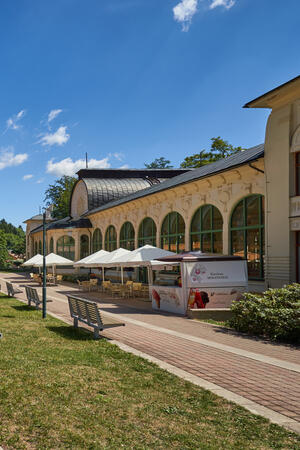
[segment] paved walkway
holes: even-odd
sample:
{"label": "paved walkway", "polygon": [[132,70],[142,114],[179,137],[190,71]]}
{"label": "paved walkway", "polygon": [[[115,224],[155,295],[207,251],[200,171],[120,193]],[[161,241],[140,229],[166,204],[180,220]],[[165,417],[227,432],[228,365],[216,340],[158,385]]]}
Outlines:
{"label": "paved walkway", "polygon": [[[242,335],[220,327],[194,321],[182,317],[152,311],[151,304],[140,300],[128,300],[112,299],[99,293],[84,293],[84,296],[98,301],[104,313],[119,318],[126,323],[126,327],[114,328],[103,332],[104,336],[114,341],[124,348],[156,362],[161,366],[248,408],[252,411],[264,415],[272,420],[300,433],[300,349],[286,345],[280,345]],[[63,284],[55,287],[47,287],[48,296],[53,302],[47,304],[48,311],[71,323],[65,293],[79,291],[72,285]],[[8,279],[23,290],[26,284],[33,285],[30,281],[21,275],[0,273],[0,282],[5,291],[3,280]],[[25,300],[25,294],[21,293],[18,298]]]}

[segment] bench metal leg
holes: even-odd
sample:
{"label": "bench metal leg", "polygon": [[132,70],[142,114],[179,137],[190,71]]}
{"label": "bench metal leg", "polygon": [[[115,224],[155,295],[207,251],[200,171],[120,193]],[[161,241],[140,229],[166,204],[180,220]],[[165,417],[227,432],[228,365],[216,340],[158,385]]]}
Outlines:
{"label": "bench metal leg", "polygon": [[78,328],[78,318],[74,317],[74,327],[77,328]]}
{"label": "bench metal leg", "polygon": [[99,330],[95,328],[94,331],[94,339],[96,340],[100,339],[100,335]]}

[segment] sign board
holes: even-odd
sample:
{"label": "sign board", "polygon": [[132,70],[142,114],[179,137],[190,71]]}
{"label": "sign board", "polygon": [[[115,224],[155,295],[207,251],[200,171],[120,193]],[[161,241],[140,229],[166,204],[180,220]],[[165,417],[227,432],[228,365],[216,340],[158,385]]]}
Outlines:
{"label": "sign board", "polygon": [[186,304],[184,300],[184,294],[183,289],[179,287],[159,286],[150,286],[150,293],[152,301],[152,308],[155,310],[159,310],[181,314],[186,314]]}
{"label": "sign board", "polygon": [[185,280],[185,286],[189,288],[197,287],[201,288],[208,287],[223,287],[227,286],[234,287],[247,286],[247,262],[243,260],[233,260],[225,261],[219,260],[221,261],[188,262],[183,264],[183,268]]}
{"label": "sign board", "polygon": [[208,309],[223,308],[229,308],[233,301],[240,299],[245,289],[243,285],[242,287],[231,287],[207,288],[203,287],[199,288],[193,288],[187,289],[187,294],[188,302],[187,309],[199,309],[204,308]]}

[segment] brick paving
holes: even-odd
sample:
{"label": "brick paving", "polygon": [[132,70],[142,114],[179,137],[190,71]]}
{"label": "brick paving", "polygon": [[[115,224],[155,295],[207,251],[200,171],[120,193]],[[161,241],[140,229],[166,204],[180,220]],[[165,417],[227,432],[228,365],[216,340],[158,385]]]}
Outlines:
{"label": "brick paving", "polygon": [[[273,344],[269,342],[242,336],[216,327],[168,314],[159,314],[152,311],[150,304],[136,300],[112,300],[98,293],[88,294],[83,295],[93,298],[100,298],[102,310],[123,316],[124,321],[131,318],[140,322],[138,324],[127,322],[125,327],[115,328],[107,330],[103,333],[105,337],[121,342],[140,351],[215,384],[234,393],[244,397],[296,421],[300,422],[300,373],[289,369],[275,366],[270,363],[239,355],[167,333],[167,330],[173,330],[196,338],[200,337],[212,342],[222,343],[237,349],[249,351],[261,355],[296,364],[300,364],[300,349],[285,345]],[[48,297],[55,300],[47,305],[49,311],[55,313],[70,323],[67,301],[64,292],[79,292],[69,284],[48,288]],[[0,278],[10,280],[20,286],[31,283],[20,275],[0,273]],[[145,324],[159,326],[160,330],[147,328]],[[20,294],[20,298],[25,298],[25,294]]]}

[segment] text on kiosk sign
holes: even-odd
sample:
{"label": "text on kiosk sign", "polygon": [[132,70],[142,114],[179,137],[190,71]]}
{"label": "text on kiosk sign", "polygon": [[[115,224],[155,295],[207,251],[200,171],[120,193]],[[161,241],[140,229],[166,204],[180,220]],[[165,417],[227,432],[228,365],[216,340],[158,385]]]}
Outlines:
{"label": "text on kiosk sign", "polygon": [[247,285],[247,263],[243,260],[239,260],[237,261],[223,261],[201,262],[192,262],[184,264],[184,268],[187,286],[187,287],[206,286],[242,286]]}

